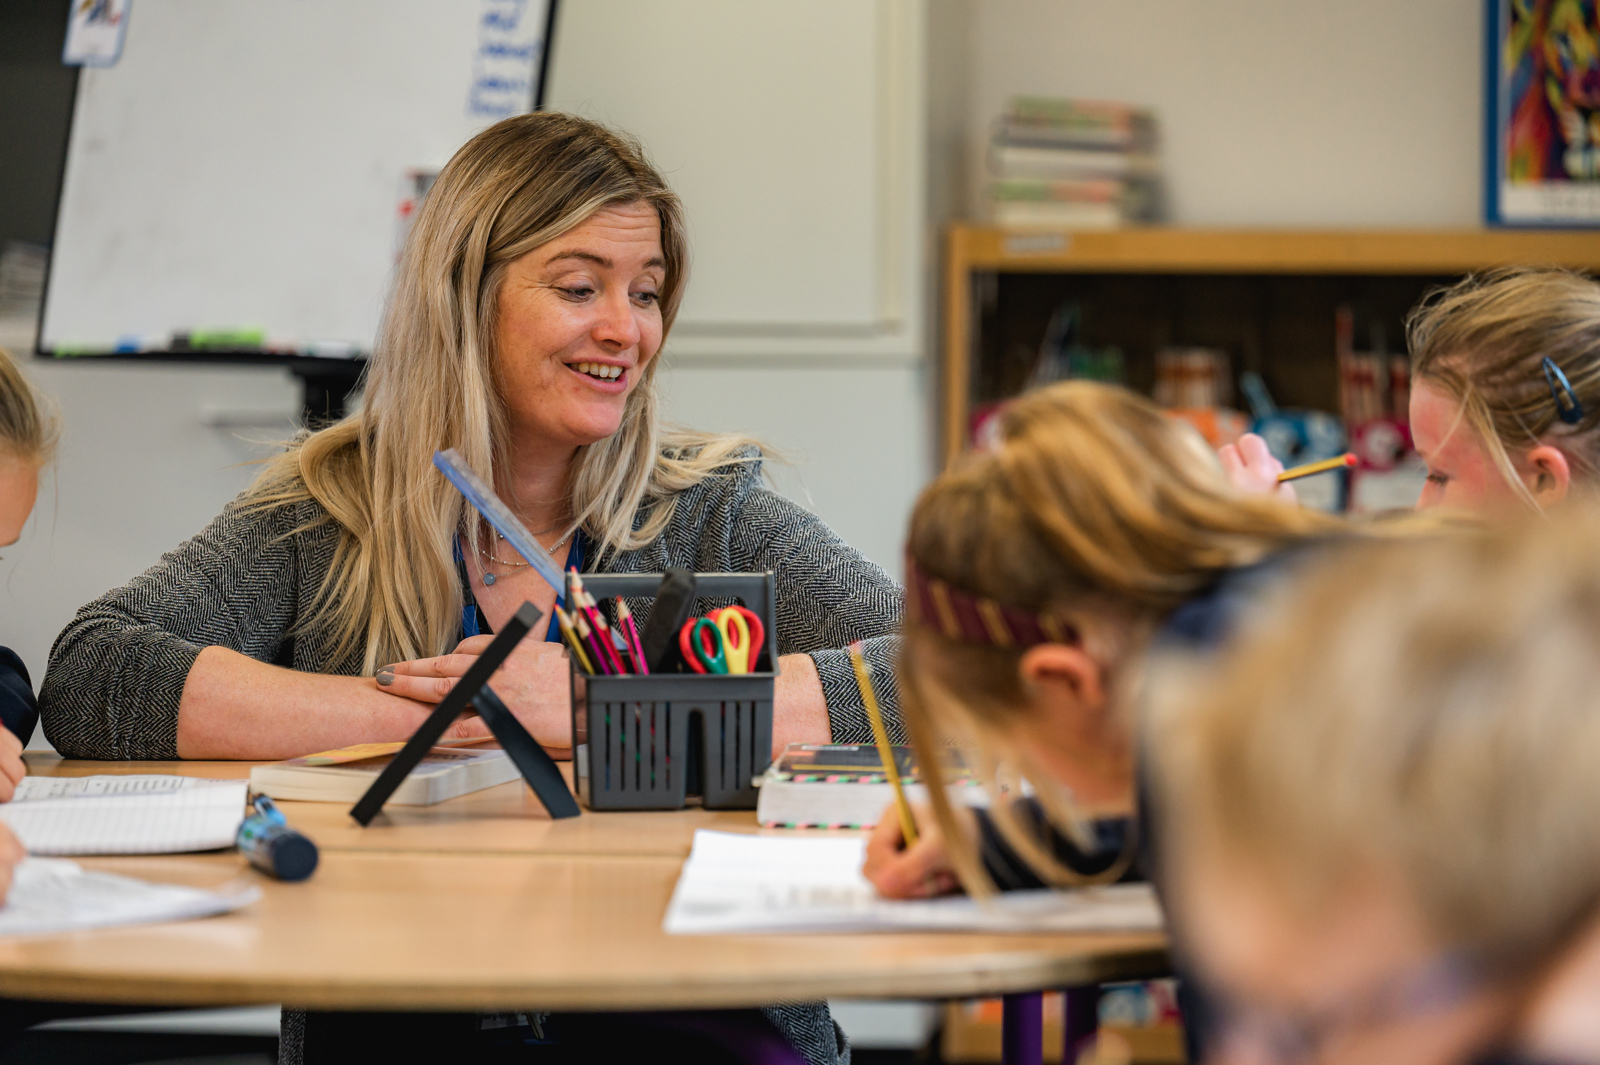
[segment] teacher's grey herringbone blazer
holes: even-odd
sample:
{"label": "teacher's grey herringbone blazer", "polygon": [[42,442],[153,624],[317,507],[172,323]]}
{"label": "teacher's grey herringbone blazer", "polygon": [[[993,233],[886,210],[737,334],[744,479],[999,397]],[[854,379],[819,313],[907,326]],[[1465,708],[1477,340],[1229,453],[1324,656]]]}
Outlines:
{"label": "teacher's grey herringbone blazer", "polygon": [[[338,532],[330,522],[298,534],[325,515],[318,504],[310,502],[249,515],[232,503],[211,525],[127,584],[84,606],[55,641],[40,694],[41,720],[48,740],[66,757],[109,759],[176,759],[177,711],[187,673],[203,647],[219,644],[261,660],[308,672],[355,674],[360,663],[352,658],[333,660],[328,640],[318,633],[294,631],[309,613],[333,560]],[[778,652],[810,654],[817,665],[827,702],[834,740],[871,743],[872,736],[844,647],[860,639],[881,685],[884,713],[893,733],[900,733],[898,695],[890,682],[902,593],[887,573],[844,543],[820,519],[763,486],[759,458],[728,467],[680,495],[672,521],[657,541],[637,550],[586,560],[590,572],[656,572],[674,564],[705,572],[776,572]],[[849,1053],[821,1005],[770,1009],[768,1015],[812,1063],[833,1063]]]}

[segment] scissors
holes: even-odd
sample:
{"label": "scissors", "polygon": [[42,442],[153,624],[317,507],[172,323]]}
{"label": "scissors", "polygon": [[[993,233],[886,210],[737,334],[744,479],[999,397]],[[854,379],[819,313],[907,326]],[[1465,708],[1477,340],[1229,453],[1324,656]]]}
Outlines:
{"label": "scissors", "polygon": [[717,624],[708,617],[691,618],[680,630],[679,643],[684,659],[696,673],[728,674],[730,668],[724,653],[723,635]]}
{"label": "scissors", "polygon": [[758,659],[764,639],[764,628],[759,618],[753,611],[741,606],[734,605],[717,610],[709,616],[719,630],[729,673],[742,674],[752,672]]}

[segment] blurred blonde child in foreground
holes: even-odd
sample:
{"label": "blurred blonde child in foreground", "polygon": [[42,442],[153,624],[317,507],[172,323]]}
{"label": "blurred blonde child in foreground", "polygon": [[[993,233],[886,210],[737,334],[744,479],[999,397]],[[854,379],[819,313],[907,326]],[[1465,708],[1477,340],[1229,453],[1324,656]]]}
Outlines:
{"label": "blurred blonde child in foreground", "polygon": [[1600,835],[1592,823],[1600,798],[1600,510],[1586,502],[1566,507],[1554,522],[1528,522],[1493,535],[1340,545],[1247,626],[1212,669],[1174,671],[1152,686],[1146,730],[1163,836],[1168,909],[1210,996],[1215,1061],[1398,1062],[1600,1062]]}
{"label": "blurred blonde child in foreground", "polygon": [[[58,426],[40,398],[9,355],[0,350],[0,548],[16,544],[33,509],[37,495],[40,470],[53,456]],[[12,651],[0,646],[0,755],[0,801],[10,800],[26,772],[20,755],[38,720],[37,705],[26,667]],[[9,886],[14,865],[23,857],[22,848],[7,826],[0,825],[0,899]]]}

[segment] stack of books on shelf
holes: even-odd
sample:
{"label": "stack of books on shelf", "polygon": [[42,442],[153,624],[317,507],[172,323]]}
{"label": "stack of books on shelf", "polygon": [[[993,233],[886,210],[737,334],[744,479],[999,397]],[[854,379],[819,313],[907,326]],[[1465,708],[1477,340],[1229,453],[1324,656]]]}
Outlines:
{"label": "stack of books on shelf", "polygon": [[1160,212],[1159,164],[1156,153],[1156,124],[1153,112],[1126,104],[1029,96],[1013,97],[996,127],[989,153],[988,203],[994,224],[1016,228],[1108,229],[1126,224],[1158,221]]}

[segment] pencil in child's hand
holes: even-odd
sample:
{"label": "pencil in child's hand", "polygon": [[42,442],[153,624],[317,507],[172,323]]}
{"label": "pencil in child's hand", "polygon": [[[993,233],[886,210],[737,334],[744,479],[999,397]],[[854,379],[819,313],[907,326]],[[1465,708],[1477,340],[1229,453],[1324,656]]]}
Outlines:
{"label": "pencil in child's hand", "polygon": [[918,836],[912,811],[902,788],[900,773],[882,716],[876,699],[867,665],[861,651],[861,643],[853,643],[848,647],[850,658],[886,776],[891,784],[906,850],[917,844]]}
{"label": "pencil in child's hand", "polygon": [[1335,470],[1354,467],[1358,460],[1354,453],[1347,453],[1338,457],[1311,463],[1285,470],[1277,476],[1277,481],[1281,483]]}

